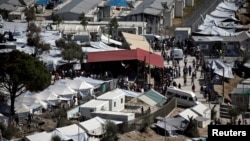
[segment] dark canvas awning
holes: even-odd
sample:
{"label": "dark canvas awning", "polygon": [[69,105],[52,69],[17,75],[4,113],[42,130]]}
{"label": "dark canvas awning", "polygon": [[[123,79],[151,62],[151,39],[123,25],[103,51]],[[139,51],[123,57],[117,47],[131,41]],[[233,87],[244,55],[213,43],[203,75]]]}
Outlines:
{"label": "dark canvas awning", "polygon": [[164,61],[162,56],[154,53],[150,52],[137,48],[138,49],[130,50],[117,50],[111,51],[93,52],[89,52],[88,55],[88,60],[87,58],[88,63],[95,62],[101,62],[116,61],[135,60],[144,61],[148,64],[150,64],[160,68],[163,68],[164,66]]}

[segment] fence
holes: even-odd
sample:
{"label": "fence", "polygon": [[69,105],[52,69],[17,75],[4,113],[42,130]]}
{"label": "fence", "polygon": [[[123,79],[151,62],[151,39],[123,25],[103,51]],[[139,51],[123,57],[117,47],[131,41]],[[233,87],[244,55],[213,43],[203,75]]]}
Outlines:
{"label": "fence", "polygon": [[164,105],[159,109],[153,113],[142,116],[130,121],[124,122],[119,129],[121,130],[120,132],[124,133],[136,130],[140,130],[154,123],[155,122],[155,118],[159,116],[164,117],[170,113],[171,111],[177,107],[177,102],[175,98],[173,97]]}

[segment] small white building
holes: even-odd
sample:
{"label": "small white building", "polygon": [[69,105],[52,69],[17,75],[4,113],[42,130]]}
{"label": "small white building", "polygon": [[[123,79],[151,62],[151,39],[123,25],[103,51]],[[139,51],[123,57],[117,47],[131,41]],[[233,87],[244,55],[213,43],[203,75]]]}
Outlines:
{"label": "small white building", "polygon": [[107,119],[119,121],[124,121],[124,122],[132,120],[136,119],[135,118],[135,113],[129,113],[121,112],[105,111],[96,111],[91,113],[92,117],[98,116],[102,118]]}
{"label": "small white building", "polygon": [[189,27],[177,27],[175,30],[174,36],[175,36],[176,41],[180,41],[180,42],[190,37],[191,35],[191,28]]}
{"label": "small white building", "polygon": [[201,116],[189,108],[190,109],[186,109],[178,114],[181,118],[182,117],[188,121],[189,121],[189,118],[191,118],[197,121],[198,127],[203,128],[207,126],[210,122],[210,120],[208,120],[208,119]]}
{"label": "small white building", "polygon": [[104,111],[109,111],[109,101],[99,100],[93,99],[89,101],[79,107],[79,111],[81,115],[82,116],[86,118],[91,118],[91,113],[97,111],[103,110]]}
{"label": "small white building", "polygon": [[125,94],[122,90],[118,89],[114,89],[114,90],[107,92],[103,94],[96,98],[99,100],[102,100],[109,101],[109,110],[112,111],[120,111],[124,110],[125,106]]}
{"label": "small white building", "polygon": [[200,116],[204,118],[211,119],[211,112],[210,108],[209,108],[203,104],[201,103],[200,103],[192,107],[191,108],[192,112],[193,111]]}

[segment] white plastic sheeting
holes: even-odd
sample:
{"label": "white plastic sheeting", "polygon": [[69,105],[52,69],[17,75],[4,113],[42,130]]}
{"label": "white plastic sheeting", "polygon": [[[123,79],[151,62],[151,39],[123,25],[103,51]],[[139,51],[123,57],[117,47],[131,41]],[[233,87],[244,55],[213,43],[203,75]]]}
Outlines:
{"label": "white plastic sheeting", "polygon": [[44,90],[48,90],[51,91],[55,93],[59,96],[70,96],[68,97],[76,95],[77,92],[69,87],[68,86],[60,85],[50,85],[49,87]]}
{"label": "white plastic sheeting", "polygon": [[[217,74],[221,76],[224,76],[226,78],[234,78],[234,76],[232,72],[232,68],[231,67],[226,65],[226,64],[219,60],[210,60],[208,63],[208,67],[213,69],[215,74]],[[223,72],[224,70],[224,74]]]}
{"label": "white plastic sheeting", "polygon": [[222,2],[217,6],[223,9],[234,11],[237,11],[239,7],[237,5],[236,7],[236,2],[222,1],[224,2]]}
{"label": "white plastic sheeting", "polygon": [[137,97],[143,94],[143,93],[136,92],[123,89],[119,89],[125,93],[125,96],[132,97]]}
{"label": "white plastic sheeting", "polygon": [[67,86],[74,90],[80,90],[93,89],[94,87],[94,86],[90,84],[83,80],[79,79],[73,79],[75,80],[69,79],[61,79],[55,82],[56,85],[62,85]]}
{"label": "white plastic sheeting", "polygon": [[84,130],[77,125],[78,124],[72,124],[74,125],[64,126],[66,127],[57,128],[54,130],[52,134],[54,135],[58,135],[63,140],[68,140],[72,139],[74,141],[87,141],[88,139],[88,137]]}
{"label": "white plastic sheeting", "polygon": [[113,47],[109,46],[106,44],[100,41],[101,42],[90,42],[90,45],[95,48],[100,49],[106,49],[104,50],[108,51],[118,50],[118,48]]}
{"label": "white plastic sheeting", "polygon": [[113,39],[111,39],[102,34],[101,37],[101,41],[107,44],[113,44],[121,46],[122,44],[122,43]]}
{"label": "white plastic sheeting", "polygon": [[236,4],[236,2],[222,1],[216,8],[216,9],[209,14],[206,15],[204,19],[202,14],[201,17],[203,18],[203,22],[202,24],[198,26],[199,31],[195,32],[195,33],[203,35],[224,36],[235,36],[239,34],[239,32],[236,32],[236,28],[239,28],[243,26],[235,23],[239,21],[235,16],[235,13],[238,9],[239,8]]}
{"label": "white plastic sheeting", "polygon": [[73,78],[77,80],[79,79],[85,81],[90,84],[94,86],[95,88],[99,88],[101,85],[105,83],[105,81],[95,79],[88,77],[81,77],[83,76],[79,77]]}
{"label": "white plastic sheeting", "polygon": [[52,136],[53,137],[51,132],[47,132],[46,131],[38,133],[37,133],[30,135],[26,136],[26,139],[29,141],[48,141],[52,140]]}

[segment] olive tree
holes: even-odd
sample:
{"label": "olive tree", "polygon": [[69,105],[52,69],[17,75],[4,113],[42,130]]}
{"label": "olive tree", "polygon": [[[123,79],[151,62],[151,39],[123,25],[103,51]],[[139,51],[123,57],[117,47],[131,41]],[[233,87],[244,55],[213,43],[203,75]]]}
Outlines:
{"label": "olive tree", "polygon": [[37,26],[34,22],[31,22],[29,27],[29,31],[26,36],[27,36],[27,45],[31,46],[35,48],[35,56],[38,52],[39,51],[46,51],[50,49],[50,44],[46,43],[43,41],[42,41],[40,33],[41,33],[41,28]]}
{"label": "olive tree", "polygon": [[109,35],[111,35],[112,37],[113,33],[112,35],[113,31],[117,31],[117,30],[119,26],[118,22],[116,17],[115,17],[113,18],[112,18],[107,26],[108,27]]}
{"label": "olive tree", "polygon": [[71,62],[69,61],[77,60],[81,60],[83,56],[83,54],[81,46],[76,43],[77,42],[71,41],[67,41],[67,43],[64,39],[60,39],[55,41],[57,48],[58,46],[61,50],[62,48],[62,55],[63,59],[68,61],[69,64]]}
{"label": "olive tree", "polygon": [[79,17],[80,23],[84,28],[85,31],[86,29],[87,24],[88,26],[88,21],[85,15],[85,13],[82,13]]}

